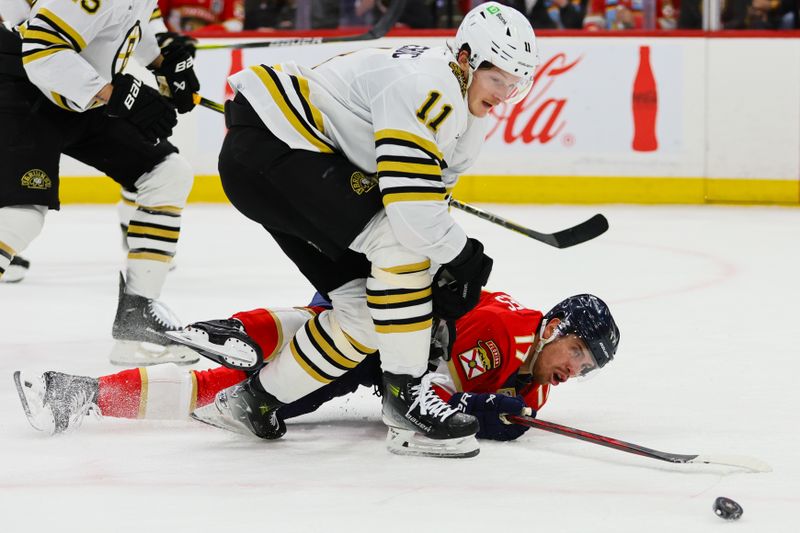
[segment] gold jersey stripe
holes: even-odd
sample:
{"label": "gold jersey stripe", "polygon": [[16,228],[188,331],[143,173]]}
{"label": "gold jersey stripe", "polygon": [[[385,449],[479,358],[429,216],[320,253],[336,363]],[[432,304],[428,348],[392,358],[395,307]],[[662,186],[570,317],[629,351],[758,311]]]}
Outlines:
{"label": "gold jersey stripe", "polygon": [[137,260],[150,260],[162,262],[167,263],[171,262],[172,256],[164,254],[164,255],[151,252],[132,252],[127,255],[128,259]]}
{"label": "gold jersey stripe", "polygon": [[1,241],[0,242],[0,250],[1,250],[12,256],[12,257],[16,255],[16,252],[12,247]]}
{"label": "gold jersey stripe", "polygon": [[281,93],[275,82],[266,71],[264,67],[254,65],[251,69],[260,79],[287,120],[298,133],[322,153],[333,153],[333,150],[326,144],[317,138],[308,131],[293,112],[289,104]]}
{"label": "gold jersey stripe", "polygon": [[341,354],[334,346],[330,345],[321,333],[320,333],[317,322],[317,318],[310,320],[309,323],[309,329],[314,340],[330,359],[342,366],[352,370],[359,363],[350,359]]}
{"label": "gold jersey stripe", "polygon": [[376,132],[375,137],[376,141],[384,139],[398,139],[407,141],[417,145],[434,154],[439,160],[443,160],[443,155],[436,144],[434,142],[407,131],[394,129],[384,129]]}
{"label": "gold jersey stripe", "polygon": [[378,173],[390,171],[428,175],[437,177],[441,177],[441,168],[437,165],[432,165],[416,163],[409,163],[389,161],[382,161],[377,163],[377,171]]}
{"label": "gold jersey stripe", "polygon": [[148,206],[140,205],[138,206],[151,211],[159,211],[165,213],[172,214],[176,214],[180,215],[182,212],[182,208],[174,206],[152,206],[154,207]]}
{"label": "gold jersey stripe", "polygon": [[449,372],[457,392],[463,392],[464,390],[462,383],[455,365],[455,358],[451,358],[448,362]]}
{"label": "gold jersey stripe", "polygon": [[51,92],[51,96],[57,105],[62,108],[71,111],[75,111],[69,105],[66,99],[61,95],[55,92]]}
{"label": "gold jersey stripe", "polygon": [[145,368],[139,368],[140,380],[140,397],[137,418],[141,419],[145,418],[146,414],[146,409],[148,398],[148,393],[149,383],[147,371]]}
{"label": "gold jersey stripe", "polygon": [[352,346],[358,351],[364,354],[368,355],[373,354],[377,352],[377,348],[371,348],[364,345],[360,343],[345,332],[343,331],[345,337]]}
{"label": "gold jersey stripe", "polygon": [[38,13],[48,18],[56,25],[55,29],[61,33],[66,35],[76,43],[78,47],[77,51],[79,52],[86,47],[86,43],[82,36],[67,23],[47,8],[43,8],[38,11]]}
{"label": "gold jersey stripe", "polygon": [[196,372],[194,371],[190,371],[191,378],[192,384],[192,390],[189,409],[189,415],[195,410],[197,406],[198,386]]}
{"label": "gold jersey stripe", "polygon": [[440,192],[426,193],[397,193],[393,194],[390,192],[386,192],[383,198],[383,204],[385,207],[392,203],[398,202],[417,201],[445,201],[445,194]]}
{"label": "gold jersey stripe", "polygon": [[151,236],[162,237],[174,239],[178,239],[180,234],[180,230],[166,230],[137,225],[135,222],[131,222],[128,231],[129,235],[133,233],[141,234]]}
{"label": "gold jersey stripe", "polygon": [[385,334],[398,333],[405,333],[424,330],[430,328],[432,325],[432,319],[424,320],[426,321],[407,324],[377,325],[374,326],[377,333]]}
{"label": "gold jersey stripe", "polygon": [[65,50],[72,50],[72,48],[47,48],[49,49],[40,50],[27,55],[23,56],[22,60],[23,64],[27,64],[34,61],[41,59],[55,53],[64,51]]}
{"label": "gold jersey stripe", "polygon": [[310,96],[310,91],[308,81],[307,79],[300,76],[294,76],[297,80],[300,88],[301,96],[307,105],[311,113],[314,127],[320,132],[324,132],[324,126],[322,114],[318,108],[311,103]]}
{"label": "gold jersey stripe", "polygon": [[59,35],[54,35],[47,32],[35,29],[26,29],[20,32],[24,39],[35,39],[45,41],[52,44],[58,44],[65,45],[72,49],[72,45],[65,39]]}
{"label": "gold jersey stripe", "polygon": [[375,304],[390,304],[410,302],[415,300],[419,300],[431,296],[432,292],[431,288],[429,286],[428,288],[408,293],[377,296],[367,295],[367,302]]}
{"label": "gold jersey stripe", "polygon": [[151,21],[158,18],[161,18],[162,16],[160,9],[161,8],[157,8],[152,12],[151,16],[149,20]]}
{"label": "gold jersey stripe", "polygon": [[431,264],[429,259],[421,262],[410,264],[402,265],[391,267],[381,268],[381,270],[395,274],[403,274],[420,272],[429,269]]}
{"label": "gold jersey stripe", "polygon": [[263,354],[264,360],[268,361],[280,351],[283,345],[284,339],[283,332],[283,328],[280,319],[278,315],[272,311],[267,309],[267,311],[272,318],[276,326],[277,334],[277,343],[274,349],[271,353],[267,354]]}
{"label": "gold jersey stripe", "polygon": [[138,204],[134,201],[130,200],[124,196],[120,196],[120,201],[125,205],[136,207]]}
{"label": "gold jersey stripe", "polygon": [[322,376],[313,369],[308,364],[298,352],[294,340],[290,344],[290,348],[295,360],[307,374],[317,381],[326,384],[333,381]]}

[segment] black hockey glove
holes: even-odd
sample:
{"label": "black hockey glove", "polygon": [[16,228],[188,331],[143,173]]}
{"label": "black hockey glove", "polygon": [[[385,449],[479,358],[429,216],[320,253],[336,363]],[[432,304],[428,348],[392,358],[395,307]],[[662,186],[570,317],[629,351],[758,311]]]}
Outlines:
{"label": "black hockey glove", "polygon": [[[474,416],[478,419],[481,428],[476,435],[477,438],[504,441],[515,440],[527,431],[529,427],[515,424],[507,424],[500,419],[500,414],[508,414],[517,415],[521,414],[526,406],[521,396],[512,397],[500,394],[491,394],[487,393],[475,394],[463,392],[453,395],[448,402],[453,407],[461,411]],[[535,410],[530,416],[535,416]]]}
{"label": "black hockey glove", "polygon": [[169,97],[181,114],[191,111],[195,106],[193,95],[200,90],[200,85],[194,71],[194,59],[186,47],[175,46],[170,50],[168,45],[162,50],[163,60],[160,66],[152,70],[158,81],[162,94]]}
{"label": "black hockey glove", "polygon": [[493,261],[489,256],[485,255],[482,243],[475,239],[469,238],[464,248],[454,260],[440,267],[433,279],[432,292],[434,316],[448,320],[458,319],[474,307],[478,302],[482,288],[488,280],[492,267]]}
{"label": "black hockey glove", "polygon": [[105,108],[105,114],[114,118],[123,118],[134,124],[144,135],[147,139],[154,143],[161,139],[166,139],[171,135],[173,127],[177,124],[177,117],[174,106],[155,89],[146,85],[129,74],[116,74],[112,80],[113,90],[110,98]]}
{"label": "black hockey glove", "polygon": [[193,58],[195,57],[197,40],[189,36],[173,32],[168,31],[155,34],[157,42],[161,50],[161,55],[166,56],[177,51],[185,52]]}

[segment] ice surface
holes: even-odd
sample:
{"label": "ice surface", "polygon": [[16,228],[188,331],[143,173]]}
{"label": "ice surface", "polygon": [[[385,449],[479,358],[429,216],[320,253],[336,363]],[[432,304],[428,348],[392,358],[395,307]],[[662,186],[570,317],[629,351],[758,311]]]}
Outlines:
{"label": "ice surface", "polygon": [[[478,458],[461,460],[397,457],[386,452],[378,402],[367,390],[290,424],[287,436],[278,442],[258,442],[195,423],[88,419],[77,432],[51,438],[36,433],[25,420],[10,378],[13,370],[58,370],[95,376],[119,370],[108,363],[121,253],[115,211],[111,206],[68,206],[49,214],[43,234],[24,254],[34,263],[26,281],[0,287],[0,531],[11,533],[38,531],[201,532],[212,531],[315,532],[500,531],[689,533],[719,531],[795,532],[800,499],[799,403],[797,394],[800,209],[743,207],[535,206],[480,206],[544,232],[561,229],[600,211],[607,215],[612,229],[596,241],[558,251],[459,212],[454,215],[496,260],[489,288],[507,291],[526,305],[545,310],[567,295],[591,291],[609,302],[621,329],[621,345],[615,361],[591,380],[558,386],[540,417],[668,452],[752,455],[773,465],[772,474],[748,474],[729,467],[667,464],[532,429],[515,443],[484,442]],[[176,269],[169,277],[163,298],[184,321],[223,317],[246,308],[305,304],[313,292],[263,231],[226,205],[192,205],[186,209]],[[745,512],[738,524],[727,524],[712,514],[712,502],[722,494],[741,503]]]}

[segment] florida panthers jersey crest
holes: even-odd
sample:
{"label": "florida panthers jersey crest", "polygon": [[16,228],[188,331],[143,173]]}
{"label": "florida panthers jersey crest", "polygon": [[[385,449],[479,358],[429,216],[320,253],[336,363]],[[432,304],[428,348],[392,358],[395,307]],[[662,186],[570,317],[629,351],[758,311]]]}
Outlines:
{"label": "florida panthers jersey crest", "polygon": [[23,39],[22,47],[23,65],[30,80],[53,102],[63,108],[75,111],[83,111],[97,104],[93,99],[103,86],[110,82],[114,74],[122,71],[134,52],[140,64],[147,65],[159,55],[159,49],[152,31],[148,26],[156,5],[156,0],[38,0],[33,6],[27,21],[17,27]]}
{"label": "florida panthers jersey crest", "polygon": [[522,395],[527,405],[537,410],[543,406],[549,395],[550,386],[531,383],[520,384],[517,378],[518,370],[527,357],[542,318],[542,312],[526,308],[507,294],[500,292],[483,292],[477,306],[456,322],[456,337],[452,347],[450,360],[440,364],[440,373],[449,375],[452,381],[452,390],[459,392],[494,392],[511,396]]}

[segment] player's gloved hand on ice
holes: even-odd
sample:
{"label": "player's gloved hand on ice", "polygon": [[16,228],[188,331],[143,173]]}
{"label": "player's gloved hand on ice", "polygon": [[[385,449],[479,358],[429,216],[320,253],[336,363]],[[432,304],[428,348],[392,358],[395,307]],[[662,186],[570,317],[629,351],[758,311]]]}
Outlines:
{"label": "player's gloved hand on ice", "polygon": [[158,44],[161,50],[162,55],[166,57],[167,55],[176,51],[184,51],[194,59],[196,51],[197,40],[187,35],[183,35],[175,32],[167,31],[155,35]]}
{"label": "player's gloved hand on ice", "polygon": [[433,279],[432,289],[433,311],[434,316],[448,320],[458,319],[474,307],[478,302],[482,287],[486,284],[492,268],[493,260],[484,253],[484,248],[481,242],[473,238],[469,238],[464,248],[454,260],[440,267]]}
{"label": "player's gloved hand on ice", "polygon": [[195,106],[193,95],[200,90],[200,85],[194,71],[194,59],[186,47],[175,46],[171,48],[168,46],[162,49],[163,60],[160,66],[152,69],[158,81],[162,93],[169,97],[181,114],[191,111]]}
{"label": "player's gloved hand on ice", "polygon": [[[508,424],[500,419],[500,414],[508,414],[517,415],[522,414],[526,406],[521,396],[514,397],[498,394],[491,394],[487,393],[475,394],[465,392],[454,394],[448,402],[453,407],[478,418],[480,429],[477,434],[477,438],[504,441],[515,440],[527,431],[529,427],[516,424]],[[531,411],[531,416],[535,416],[535,411]]]}
{"label": "player's gloved hand on ice", "polygon": [[105,107],[105,114],[111,117],[125,119],[134,124],[144,135],[149,141],[156,142],[160,139],[166,139],[171,135],[173,127],[177,124],[177,117],[174,106],[162,96],[153,88],[144,84],[139,80],[129,74],[116,74],[112,81],[113,90],[110,98]]}

